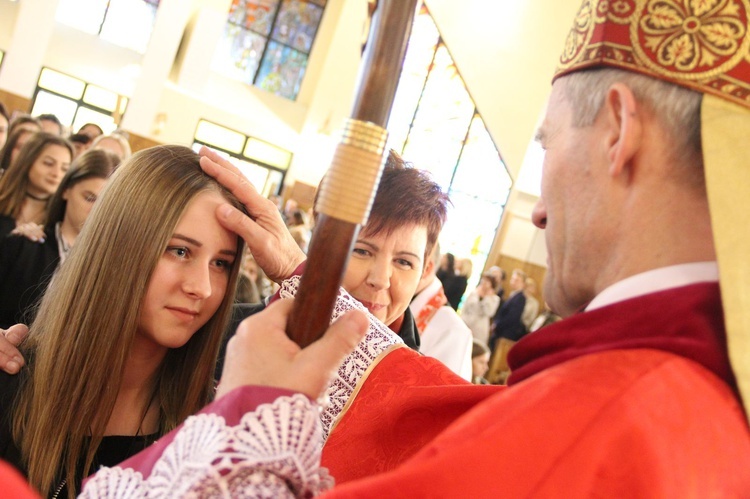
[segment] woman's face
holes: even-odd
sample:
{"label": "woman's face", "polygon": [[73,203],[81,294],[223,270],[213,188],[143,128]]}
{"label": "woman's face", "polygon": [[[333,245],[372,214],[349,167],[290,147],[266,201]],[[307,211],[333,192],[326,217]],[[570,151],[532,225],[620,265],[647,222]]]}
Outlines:
{"label": "woman's face", "polygon": [[342,285],[352,296],[363,304],[371,313],[385,324],[389,325],[402,315],[414,295],[423,271],[423,264],[427,241],[427,230],[425,226],[407,225],[398,228],[388,235],[383,232],[374,236],[368,235],[365,227],[356,242],[346,271]]}
{"label": "woman's face", "polygon": [[481,377],[485,375],[489,368],[490,353],[485,353],[479,355],[472,358],[472,371],[474,377]]}
{"label": "woman's face", "polygon": [[86,125],[80,129],[78,133],[86,135],[93,139],[101,135],[102,134],[100,130],[95,126],[91,125]]}
{"label": "woman's face", "polygon": [[62,197],[66,202],[64,218],[64,224],[69,224],[76,232],[80,231],[91,210],[96,199],[106,183],[106,179],[100,178],[88,178],[77,183],[63,192]]}
{"label": "woman's face", "polygon": [[27,189],[30,194],[40,197],[50,197],[56,190],[69,167],[72,158],[69,149],[63,146],[55,144],[50,144],[43,148],[41,152],[32,165],[28,174],[28,184]]}
{"label": "woman's face", "polygon": [[232,265],[237,255],[237,236],[221,226],[214,214],[217,206],[228,201],[216,191],[207,191],[199,194],[191,200],[176,227],[150,279],[141,309],[137,334],[158,348],[178,348],[186,344],[195,332],[208,322],[218,309],[226,293]]}

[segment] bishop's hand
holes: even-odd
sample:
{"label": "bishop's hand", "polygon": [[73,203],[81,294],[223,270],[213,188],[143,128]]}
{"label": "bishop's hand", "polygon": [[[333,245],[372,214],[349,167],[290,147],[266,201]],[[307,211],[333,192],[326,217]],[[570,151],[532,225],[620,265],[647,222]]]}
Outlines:
{"label": "bishop's hand", "polygon": [[293,272],[306,258],[287,228],[275,204],[258,193],[254,186],[246,179],[234,165],[206,147],[202,147],[200,152],[201,157],[200,164],[204,172],[214,178],[237,197],[247,210],[248,216],[228,204],[222,204],[217,209],[217,218],[224,227],[234,232],[244,239],[256,261],[270,279],[278,283],[291,276]]}
{"label": "bishop's hand", "polygon": [[293,300],[288,299],[275,302],[263,311],[244,320],[228,344],[222,377],[217,390],[217,398],[243,385],[257,385],[288,389],[305,394],[312,399],[316,399],[322,395],[342,362],[356,347],[367,331],[369,320],[364,312],[355,310],[349,312],[333,323],[321,339],[302,349],[287,336],[285,331],[287,320],[292,308]]}

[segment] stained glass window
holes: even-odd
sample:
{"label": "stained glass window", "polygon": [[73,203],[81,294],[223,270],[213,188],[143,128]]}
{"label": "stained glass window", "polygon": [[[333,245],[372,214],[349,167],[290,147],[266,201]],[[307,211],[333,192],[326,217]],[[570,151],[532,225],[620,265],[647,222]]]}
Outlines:
{"label": "stained glass window", "polygon": [[54,114],[60,120],[63,125],[73,131],[78,131],[85,123],[94,123],[100,126],[105,133],[111,133],[116,129],[121,117],[125,110],[128,102],[128,98],[111,91],[49,68],[43,68],[40,75],[34,95],[31,114],[35,116],[42,114]]}
{"label": "stained glass window", "polygon": [[230,78],[238,80],[292,100],[296,98],[304,75],[308,59],[322,16],[326,0],[233,0],[222,40],[219,44],[212,65],[212,69]]}
{"label": "stained glass window", "polygon": [[57,21],[82,31],[97,35],[112,43],[141,53],[145,53],[152,32],[160,0],[59,0],[56,16]]}
{"label": "stained glass window", "polygon": [[402,72],[388,125],[390,146],[418,167],[430,171],[435,179],[450,196],[453,206],[440,238],[441,251],[472,260],[474,272],[471,282],[477,282],[491,248],[512,184],[512,180],[492,139],[427,9],[423,6],[414,23]]}
{"label": "stained glass window", "polygon": [[231,161],[256,188],[264,196],[277,194],[283,183],[285,174],[291,162],[292,153],[269,143],[253,137],[249,137],[235,130],[204,120],[199,121],[194,137],[193,148],[197,153],[202,145],[206,145]]}

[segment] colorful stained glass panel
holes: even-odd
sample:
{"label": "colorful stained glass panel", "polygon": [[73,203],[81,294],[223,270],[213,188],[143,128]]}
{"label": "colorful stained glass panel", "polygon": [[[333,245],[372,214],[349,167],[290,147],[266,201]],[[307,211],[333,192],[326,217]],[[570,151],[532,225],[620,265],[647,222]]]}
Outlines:
{"label": "colorful stained glass panel", "polygon": [[229,23],[225,27],[225,34],[217,48],[212,65],[213,69],[230,78],[252,85],[258,68],[265,44],[267,39],[253,32]]}
{"label": "colorful stained glass panel", "polygon": [[270,41],[256,80],[256,86],[280,96],[294,100],[298,93],[305,70],[307,61],[307,55],[273,41]]}
{"label": "colorful stained glass panel", "polygon": [[232,23],[254,31],[267,37],[272,28],[274,16],[278,7],[279,0],[233,0],[230,10],[228,21]]}
{"label": "colorful stained glass panel", "polygon": [[316,5],[311,3],[297,0],[284,0],[278,15],[273,32],[272,39],[292,47],[302,52],[309,53],[322,15],[323,9]]}

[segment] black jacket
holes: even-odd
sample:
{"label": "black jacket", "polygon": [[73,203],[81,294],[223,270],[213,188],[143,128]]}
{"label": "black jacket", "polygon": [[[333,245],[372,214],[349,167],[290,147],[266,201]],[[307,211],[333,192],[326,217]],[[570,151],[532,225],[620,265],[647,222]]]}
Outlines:
{"label": "black jacket", "polygon": [[57,268],[59,261],[59,251],[54,229],[45,231],[45,243],[34,242],[22,236],[8,235],[0,241],[0,328],[5,329],[17,323],[30,324],[35,315],[35,306],[44,293],[51,278]]}

